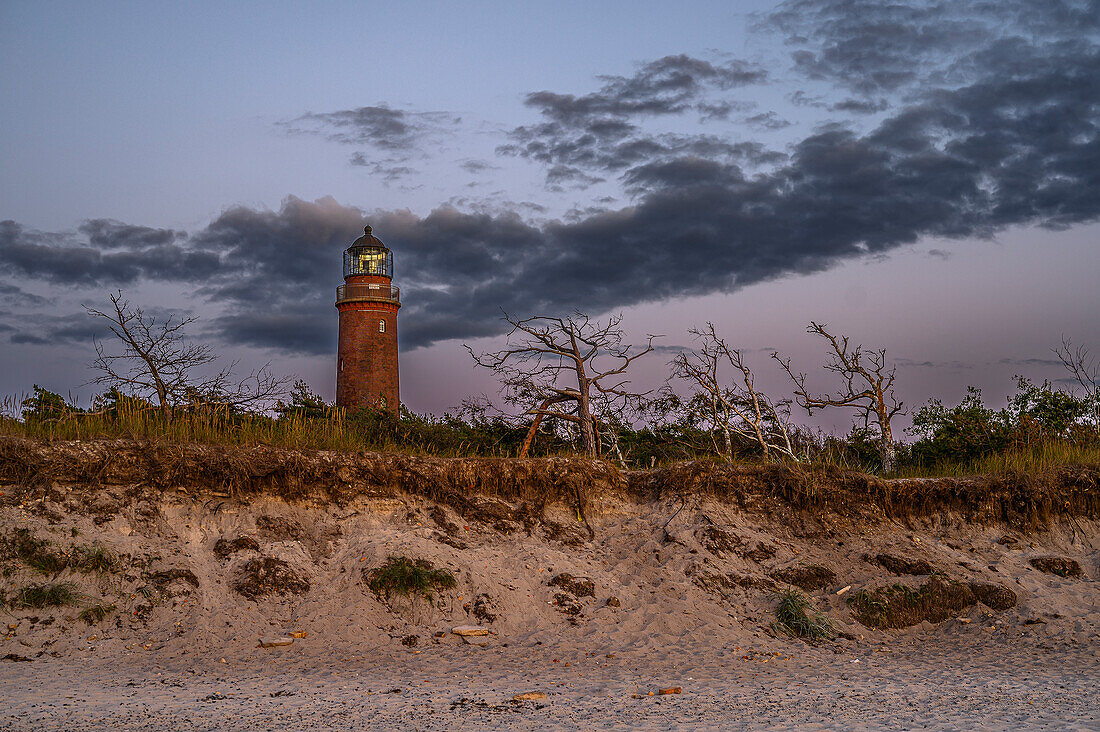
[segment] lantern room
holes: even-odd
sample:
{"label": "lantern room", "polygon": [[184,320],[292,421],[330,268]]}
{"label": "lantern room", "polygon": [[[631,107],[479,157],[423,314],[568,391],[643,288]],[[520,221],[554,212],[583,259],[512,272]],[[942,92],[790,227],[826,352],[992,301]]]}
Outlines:
{"label": "lantern room", "polygon": [[344,252],[343,269],[344,278],[360,276],[375,276],[393,279],[393,256],[391,251],[378,239],[372,235],[372,230],[370,226],[365,226],[364,235],[353,242]]}

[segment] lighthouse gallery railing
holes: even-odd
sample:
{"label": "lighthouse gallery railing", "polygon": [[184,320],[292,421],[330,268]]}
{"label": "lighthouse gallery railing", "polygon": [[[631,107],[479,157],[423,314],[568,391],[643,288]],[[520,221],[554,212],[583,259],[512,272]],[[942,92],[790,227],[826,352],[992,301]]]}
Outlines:
{"label": "lighthouse gallery railing", "polygon": [[351,301],[373,301],[400,304],[400,290],[398,286],[363,283],[352,283],[338,286],[336,290],[336,304]]}

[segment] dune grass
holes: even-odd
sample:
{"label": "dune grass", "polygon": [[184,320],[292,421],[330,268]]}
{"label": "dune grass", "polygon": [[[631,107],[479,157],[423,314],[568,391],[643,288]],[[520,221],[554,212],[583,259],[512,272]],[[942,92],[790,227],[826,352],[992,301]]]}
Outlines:
{"label": "dune grass", "polygon": [[55,549],[49,541],[34,536],[28,529],[20,528],[15,530],[7,542],[9,552],[32,568],[45,574],[57,574],[67,568],[69,563],[69,558],[61,552]]}
{"label": "dune grass", "polygon": [[76,604],[76,587],[70,582],[55,583],[30,584],[19,589],[12,600],[12,604],[32,608],[42,608],[50,606],[60,606]]}
{"label": "dune grass", "polygon": [[116,610],[116,605],[112,604],[98,603],[85,608],[77,617],[89,625],[94,625],[100,622],[111,613]]}
{"label": "dune grass", "polygon": [[911,478],[959,477],[1008,473],[1039,473],[1063,467],[1080,465],[1091,466],[1100,466],[1100,442],[1082,444],[1064,441],[1051,440],[970,460],[958,461],[946,461],[928,465],[904,465],[888,477]]}
{"label": "dune grass", "polygon": [[827,640],[835,636],[835,630],[828,618],[814,610],[808,597],[798,589],[790,587],[780,593],[776,611],[776,620],[772,628],[783,634],[813,641]]}
{"label": "dune grass", "polygon": [[97,543],[77,547],[73,550],[70,562],[73,568],[85,573],[105,574],[115,571],[118,565],[118,561],[115,555],[108,549]]}

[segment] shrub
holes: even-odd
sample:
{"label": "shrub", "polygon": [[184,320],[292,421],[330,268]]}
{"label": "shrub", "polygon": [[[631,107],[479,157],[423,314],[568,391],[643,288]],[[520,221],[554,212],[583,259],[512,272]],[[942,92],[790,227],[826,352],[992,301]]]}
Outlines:
{"label": "shrub", "polygon": [[876,629],[905,628],[927,621],[937,623],[955,616],[979,600],[970,587],[934,574],[925,584],[915,590],[900,583],[870,591],[862,590],[853,594],[847,601],[855,618],[865,626]]}
{"label": "shrub", "polygon": [[432,599],[434,591],[450,589],[457,585],[454,576],[447,569],[435,568],[429,561],[398,556],[391,556],[382,566],[369,570],[366,574],[367,586],[380,598],[389,598],[396,595],[420,594],[428,600]]}
{"label": "shrub", "polygon": [[815,641],[831,638],[836,634],[832,624],[824,615],[812,610],[809,599],[800,591],[793,587],[781,592],[776,610],[776,621],[772,627],[782,633]]}

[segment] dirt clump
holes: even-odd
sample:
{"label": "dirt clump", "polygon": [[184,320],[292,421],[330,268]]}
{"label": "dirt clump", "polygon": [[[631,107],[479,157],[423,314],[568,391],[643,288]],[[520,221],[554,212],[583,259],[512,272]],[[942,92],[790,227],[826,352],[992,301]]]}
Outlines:
{"label": "dirt clump", "polygon": [[595,584],[591,579],[582,577],[575,577],[568,573],[560,573],[548,582],[549,585],[559,587],[566,592],[578,598],[583,597],[595,597]]}
{"label": "dirt clump", "polygon": [[1051,556],[1047,557],[1039,557],[1030,559],[1031,566],[1041,571],[1062,577],[1073,578],[1079,578],[1083,576],[1082,568],[1076,560],[1062,557]]}
{"label": "dirt clump", "polygon": [[463,609],[469,614],[473,616],[480,624],[490,624],[498,619],[499,614],[490,595],[486,593],[479,593],[472,603],[468,602],[463,605]]}
{"label": "dirt clump", "polygon": [[874,562],[896,575],[911,575],[918,576],[935,574],[935,569],[928,561],[921,559],[914,560],[883,553],[880,553],[874,557]]}
{"label": "dirt clump", "polygon": [[164,570],[147,574],[146,579],[152,584],[162,591],[174,582],[183,582],[197,588],[199,587],[199,581],[196,575],[191,570],[184,568],[176,567],[168,570]]}
{"label": "dirt clump", "polygon": [[818,590],[835,583],[837,578],[836,574],[831,569],[818,565],[806,565],[786,568],[769,573],[771,578],[784,583],[795,586],[805,591],[810,592]]}
{"label": "dirt clump", "polygon": [[215,544],[213,548],[214,554],[222,559],[226,559],[231,555],[241,551],[259,551],[260,547],[256,540],[247,536],[241,536],[231,541],[224,538],[219,539]]}
{"label": "dirt clump", "polygon": [[1013,591],[1002,585],[976,581],[972,581],[968,585],[979,601],[991,609],[998,611],[1008,610],[1017,605],[1017,596]]}
{"label": "dirt clump", "polygon": [[285,517],[264,514],[256,518],[256,529],[271,540],[280,541],[294,540],[299,542],[305,535],[305,530],[299,522]]}
{"label": "dirt clump", "polygon": [[736,535],[714,526],[707,526],[700,533],[700,542],[707,551],[719,557],[734,553],[744,542]]}
{"label": "dirt clump", "polygon": [[588,538],[588,536],[578,528],[548,520],[543,522],[547,539],[560,541],[566,545],[572,547],[579,547],[584,545]]}
{"label": "dirt clump", "polygon": [[248,599],[255,600],[274,594],[285,595],[299,595],[309,591],[310,585],[308,580],[298,575],[286,561],[266,556],[249,560],[243,567],[240,575],[233,586],[234,590]]}
{"label": "dirt clump", "polygon": [[774,589],[774,583],[767,579],[763,578],[758,579],[751,576],[732,573],[723,573],[704,571],[696,571],[692,570],[687,573],[692,578],[692,582],[701,589],[709,593],[724,597],[730,592],[737,589],[747,589],[758,587],[765,589]]}
{"label": "dirt clump", "polygon": [[461,529],[458,525],[448,519],[445,511],[439,505],[432,505],[427,512],[429,516],[442,530],[448,534],[456,534]]}
{"label": "dirt clump", "polygon": [[968,585],[934,575],[923,585],[916,590],[900,583],[871,590],[861,590],[852,595],[847,602],[856,620],[868,627],[876,629],[905,628],[925,621],[938,623],[953,617],[976,603],[978,598]]}
{"label": "dirt clump", "polygon": [[746,551],[740,552],[740,556],[746,559],[759,563],[766,561],[774,557],[776,553],[776,547],[770,546],[758,541],[756,547]]}
{"label": "dirt clump", "polygon": [[432,538],[438,542],[452,547],[459,550],[466,550],[468,547],[468,543],[456,537],[437,531],[432,533]]}
{"label": "dirt clump", "polygon": [[582,613],[583,607],[579,601],[571,595],[564,593],[556,593],[554,596],[554,605],[558,607],[560,611],[570,616],[576,616]]}

